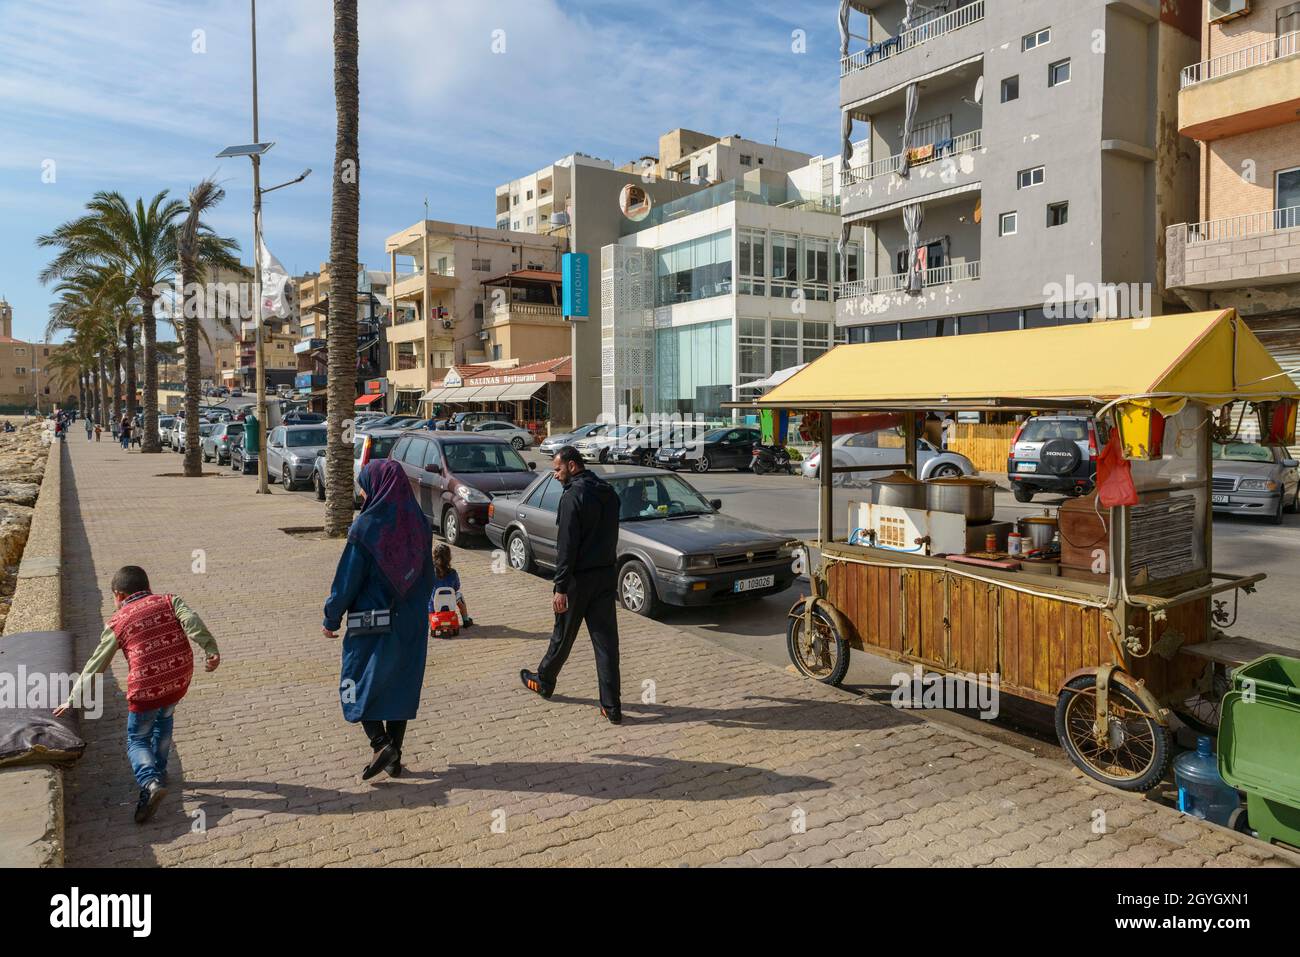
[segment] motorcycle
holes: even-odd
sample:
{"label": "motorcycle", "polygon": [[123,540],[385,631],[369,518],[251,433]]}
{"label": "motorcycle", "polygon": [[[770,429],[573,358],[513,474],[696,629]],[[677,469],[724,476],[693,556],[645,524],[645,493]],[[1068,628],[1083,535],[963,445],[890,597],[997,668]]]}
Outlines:
{"label": "motorcycle", "polygon": [[795,474],[795,469],[787,449],[780,446],[772,446],[756,445],[752,451],[751,468],[755,474],[762,475],[771,472],[783,472],[787,474]]}

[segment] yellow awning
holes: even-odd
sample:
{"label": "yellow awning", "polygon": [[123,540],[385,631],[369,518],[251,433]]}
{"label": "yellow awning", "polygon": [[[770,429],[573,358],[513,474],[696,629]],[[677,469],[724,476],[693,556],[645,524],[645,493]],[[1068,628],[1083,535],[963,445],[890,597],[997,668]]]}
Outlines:
{"label": "yellow awning", "polygon": [[1166,399],[1190,398],[1211,406],[1235,400],[1300,397],[1300,391],[1233,309],[1005,332],[837,346],[762,397],[745,405],[751,408],[823,409],[907,408],[1014,409],[1102,405],[1119,398],[1146,400],[1167,409]]}

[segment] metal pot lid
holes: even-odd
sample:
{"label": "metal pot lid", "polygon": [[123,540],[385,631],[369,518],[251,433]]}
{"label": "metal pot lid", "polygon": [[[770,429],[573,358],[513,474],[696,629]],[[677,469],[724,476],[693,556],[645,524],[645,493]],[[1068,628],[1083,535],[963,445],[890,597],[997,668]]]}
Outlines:
{"label": "metal pot lid", "polygon": [[972,476],[960,476],[956,477],[940,477],[931,479],[925,484],[947,486],[989,488],[995,487],[996,483],[991,481]]}
{"label": "metal pot lid", "polygon": [[1058,524],[1056,517],[1048,516],[1028,516],[1018,520],[1023,524],[1045,525],[1054,526]]}
{"label": "metal pot lid", "polygon": [[917,480],[903,471],[896,471],[886,476],[875,480],[874,484],[895,485],[924,485],[925,483]]}

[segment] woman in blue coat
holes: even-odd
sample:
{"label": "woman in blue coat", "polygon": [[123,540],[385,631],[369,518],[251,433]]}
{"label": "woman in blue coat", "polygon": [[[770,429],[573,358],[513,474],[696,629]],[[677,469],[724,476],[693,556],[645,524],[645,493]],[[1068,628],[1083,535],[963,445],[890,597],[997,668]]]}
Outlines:
{"label": "woman in blue coat", "polygon": [[324,611],[324,635],[334,639],[347,613],[382,609],[391,611],[391,626],[383,633],[357,634],[350,631],[343,638],[340,697],[345,720],[361,723],[374,752],[361,777],[366,781],[385,770],[390,776],[400,776],[402,745],[408,720],[416,717],[423,680],[427,646],[427,604],[434,580],[431,527],[416,501],[402,467],[388,458],[368,463],[357,478],[363,497],[362,509],[352,524]]}

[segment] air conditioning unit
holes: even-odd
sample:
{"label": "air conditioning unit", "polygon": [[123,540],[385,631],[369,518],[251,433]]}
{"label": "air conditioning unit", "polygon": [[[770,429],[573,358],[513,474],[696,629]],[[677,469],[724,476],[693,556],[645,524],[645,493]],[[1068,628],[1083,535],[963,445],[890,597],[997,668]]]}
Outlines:
{"label": "air conditioning unit", "polygon": [[453,327],[453,320],[449,318],[443,318],[442,321],[442,325],[445,330],[451,330]]}
{"label": "air conditioning unit", "polygon": [[479,333],[479,337],[481,341],[489,341],[490,337],[490,333],[485,330]]}
{"label": "air conditioning unit", "polygon": [[1212,23],[1222,22],[1246,15],[1250,12],[1250,0],[1208,0],[1208,20]]}

